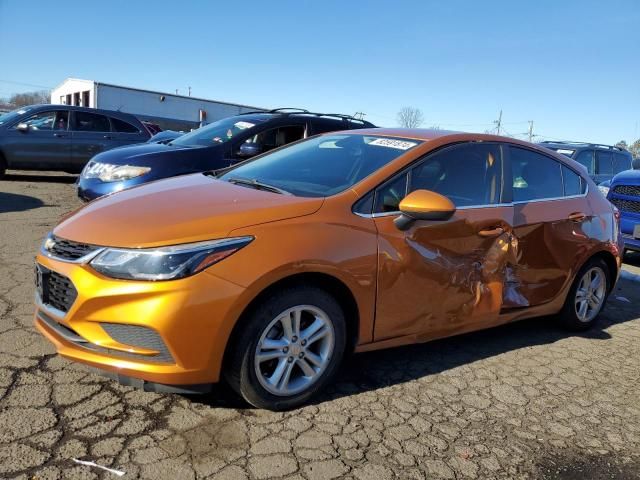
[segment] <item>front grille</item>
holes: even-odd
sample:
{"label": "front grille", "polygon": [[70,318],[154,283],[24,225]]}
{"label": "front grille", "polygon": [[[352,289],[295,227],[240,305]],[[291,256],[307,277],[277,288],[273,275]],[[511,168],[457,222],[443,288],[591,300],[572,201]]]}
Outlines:
{"label": "front grille", "polygon": [[623,212],[640,213],[640,201],[636,201],[617,198],[612,198],[611,201],[619,210]]}
{"label": "front grille", "polygon": [[53,245],[47,249],[51,255],[60,259],[73,261],[85,256],[99,248],[98,246],[82,243],[72,241],[60,238],[52,235]]}
{"label": "front grille", "polygon": [[54,308],[64,313],[68,312],[75,301],[77,297],[77,291],[70,279],[63,275],[39,265],[38,264],[36,274],[38,293],[43,304]]}
{"label": "front grille", "polygon": [[134,347],[139,347],[160,352],[152,357],[143,357],[153,361],[164,362],[173,362],[173,358],[161,337],[156,331],[150,328],[135,325],[111,323],[99,323],[102,327],[111,338],[120,343]]}
{"label": "front grille", "polygon": [[618,185],[613,189],[614,193],[621,194],[619,195],[634,196],[639,196],[640,198],[640,186],[632,185]]}

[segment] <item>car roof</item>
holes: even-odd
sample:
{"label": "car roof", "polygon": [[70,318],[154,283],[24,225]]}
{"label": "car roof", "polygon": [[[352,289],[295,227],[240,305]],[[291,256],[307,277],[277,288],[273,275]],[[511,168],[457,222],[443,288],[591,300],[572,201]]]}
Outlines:
{"label": "car roof", "polygon": [[62,108],[74,111],[86,112],[91,113],[102,113],[107,115],[118,116],[122,116],[137,118],[134,114],[119,111],[95,108],[60,104],[38,104],[34,105],[25,106],[24,108],[28,108],[33,110],[54,109],[58,109]]}

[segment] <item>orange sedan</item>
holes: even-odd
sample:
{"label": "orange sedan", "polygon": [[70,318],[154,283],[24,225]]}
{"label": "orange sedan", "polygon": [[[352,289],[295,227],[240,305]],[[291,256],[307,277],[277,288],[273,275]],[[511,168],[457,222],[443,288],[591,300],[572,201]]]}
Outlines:
{"label": "orange sedan", "polygon": [[555,314],[567,328],[584,329],[593,325],[619,275],[622,246],[616,211],[577,162],[535,145],[497,136],[441,131],[374,129],[325,134],[287,146],[220,172],[205,172],[156,182],[96,200],[62,221],[45,240],[37,257],[36,326],[65,357],[100,369],[123,383],[157,391],[203,391],[223,378],[252,405],[274,410],[299,406],[331,380],[345,354],[432,340],[530,317]]}

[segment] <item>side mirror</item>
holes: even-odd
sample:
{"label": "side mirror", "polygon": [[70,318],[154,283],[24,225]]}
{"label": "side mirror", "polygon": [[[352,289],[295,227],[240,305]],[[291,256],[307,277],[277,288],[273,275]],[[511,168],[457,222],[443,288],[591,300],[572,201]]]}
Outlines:
{"label": "side mirror", "polygon": [[256,143],[243,143],[240,147],[239,156],[247,158],[257,155],[262,152],[262,146]]}
{"label": "side mirror", "polygon": [[23,132],[28,132],[29,130],[29,125],[25,123],[18,123],[18,125],[16,127],[17,130]]}
{"label": "side mirror", "polygon": [[450,199],[442,195],[432,191],[424,190],[416,190],[407,195],[400,203],[399,208],[402,214],[394,220],[396,227],[401,230],[405,230],[409,228],[412,223],[417,220],[443,221],[451,218],[456,211],[456,207]]}

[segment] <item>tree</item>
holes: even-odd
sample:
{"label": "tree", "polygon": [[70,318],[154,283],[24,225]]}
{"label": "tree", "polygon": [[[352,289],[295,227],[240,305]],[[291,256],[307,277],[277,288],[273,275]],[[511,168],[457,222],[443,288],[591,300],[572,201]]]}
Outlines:
{"label": "tree", "polygon": [[621,148],[625,150],[628,150],[628,145],[626,141],[625,140],[621,140],[615,144],[615,147],[617,147]]}
{"label": "tree", "polygon": [[16,107],[19,107],[36,104],[50,103],[50,95],[49,91],[43,90],[41,91],[36,91],[13,94],[9,99],[9,103]]}
{"label": "tree", "polygon": [[406,128],[416,128],[420,126],[424,121],[424,117],[420,109],[413,107],[403,107],[398,113],[397,118],[400,126]]}
{"label": "tree", "polygon": [[634,158],[640,158],[640,139],[638,139],[629,146],[628,149],[632,154]]}

